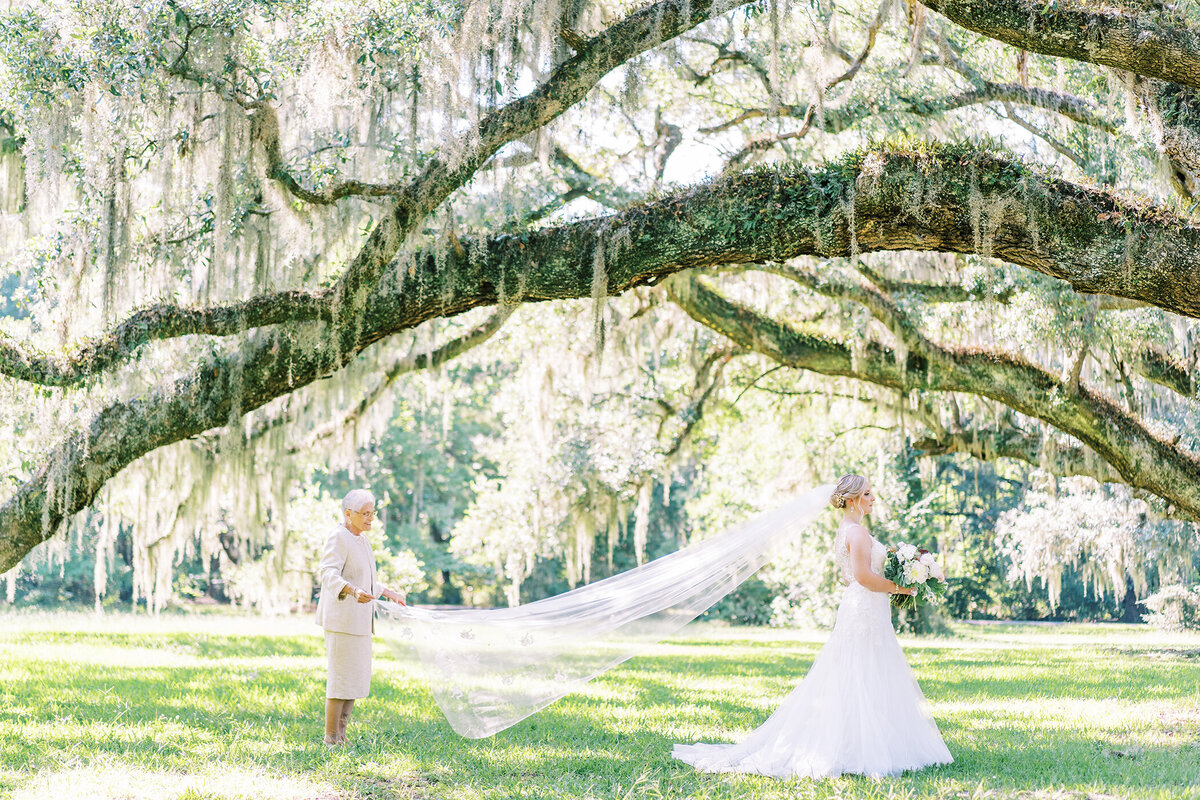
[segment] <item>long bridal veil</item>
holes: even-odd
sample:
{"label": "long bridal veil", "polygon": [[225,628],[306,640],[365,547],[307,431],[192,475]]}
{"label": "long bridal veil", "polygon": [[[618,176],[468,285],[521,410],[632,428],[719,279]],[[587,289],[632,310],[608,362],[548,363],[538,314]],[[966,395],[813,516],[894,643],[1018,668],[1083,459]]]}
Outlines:
{"label": "long bridal veil", "polygon": [[435,700],[456,732],[468,738],[482,738],[507,728],[570,693],[604,671],[638,654],[644,648],[674,633],[745,581],[766,563],[772,546],[800,532],[827,505],[833,485],[823,485],[718,535],[609,578],[520,607],[479,610],[433,610],[377,604],[378,609],[396,618],[400,637],[413,643],[427,671]]}

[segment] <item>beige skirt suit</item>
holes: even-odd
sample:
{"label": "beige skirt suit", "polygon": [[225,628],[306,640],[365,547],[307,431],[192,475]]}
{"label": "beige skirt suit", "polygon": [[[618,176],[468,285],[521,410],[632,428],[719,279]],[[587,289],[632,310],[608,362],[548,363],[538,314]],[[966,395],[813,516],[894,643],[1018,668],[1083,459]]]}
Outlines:
{"label": "beige skirt suit", "polygon": [[377,596],[376,565],[371,546],[365,534],[355,534],[341,524],[328,536],[318,570],[320,592],[315,621],[325,629],[328,665],[326,698],[347,700],[368,697],[370,686],[374,603],[359,604],[353,595],[343,594],[350,585]]}

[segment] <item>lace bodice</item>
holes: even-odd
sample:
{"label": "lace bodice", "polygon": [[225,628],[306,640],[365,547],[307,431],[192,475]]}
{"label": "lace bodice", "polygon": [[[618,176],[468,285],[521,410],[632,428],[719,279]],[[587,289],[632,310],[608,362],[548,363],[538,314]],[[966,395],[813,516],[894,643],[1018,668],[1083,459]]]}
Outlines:
{"label": "lace bodice", "polygon": [[[839,568],[842,577],[849,584],[854,584],[855,580],[851,564],[849,551],[846,541],[846,534],[849,523],[844,521],[840,524],[835,541],[835,561]],[[883,544],[872,537],[871,566],[873,572],[882,575],[887,552]]]}

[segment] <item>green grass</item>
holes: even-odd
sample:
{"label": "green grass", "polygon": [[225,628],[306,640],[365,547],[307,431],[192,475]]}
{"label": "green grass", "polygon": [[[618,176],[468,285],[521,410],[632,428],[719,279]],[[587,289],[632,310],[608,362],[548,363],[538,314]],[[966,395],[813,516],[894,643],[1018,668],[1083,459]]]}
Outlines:
{"label": "green grass", "polygon": [[0,613],[0,797],[74,800],[81,797],[210,800],[230,798],[547,798],[947,798],[1200,798],[1200,636],[1169,636],[1136,626],[959,625],[954,638],[905,640],[906,651],[956,763],[880,781],[855,777],[819,782],[699,774],[668,757],[674,742],[731,740],[760,723],[809,667],[824,637],[823,633],[697,626],[603,676],[587,688],[493,738],[474,742],[454,735],[439,714],[410,657],[377,638],[373,693],[356,708],[348,748],[330,753],[321,743],[324,678],[323,640],[309,618],[264,619],[216,615],[147,617]]}

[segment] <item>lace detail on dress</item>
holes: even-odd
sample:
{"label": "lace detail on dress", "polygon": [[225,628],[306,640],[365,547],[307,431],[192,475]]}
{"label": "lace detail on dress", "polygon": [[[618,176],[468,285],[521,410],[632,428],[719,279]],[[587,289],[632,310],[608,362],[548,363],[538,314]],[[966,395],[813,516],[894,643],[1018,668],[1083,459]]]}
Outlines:
{"label": "lace detail on dress", "polygon": [[846,526],[843,524],[839,526],[835,539],[834,546],[834,559],[844,583],[848,584],[854,581],[846,539]]}
{"label": "lace detail on dress", "polygon": [[[850,560],[850,556],[846,541],[847,523],[843,522],[839,526],[834,545],[834,558],[842,577],[847,584],[855,584],[856,582]],[[873,572],[882,575],[887,553],[886,547],[872,536],[871,566]]]}

